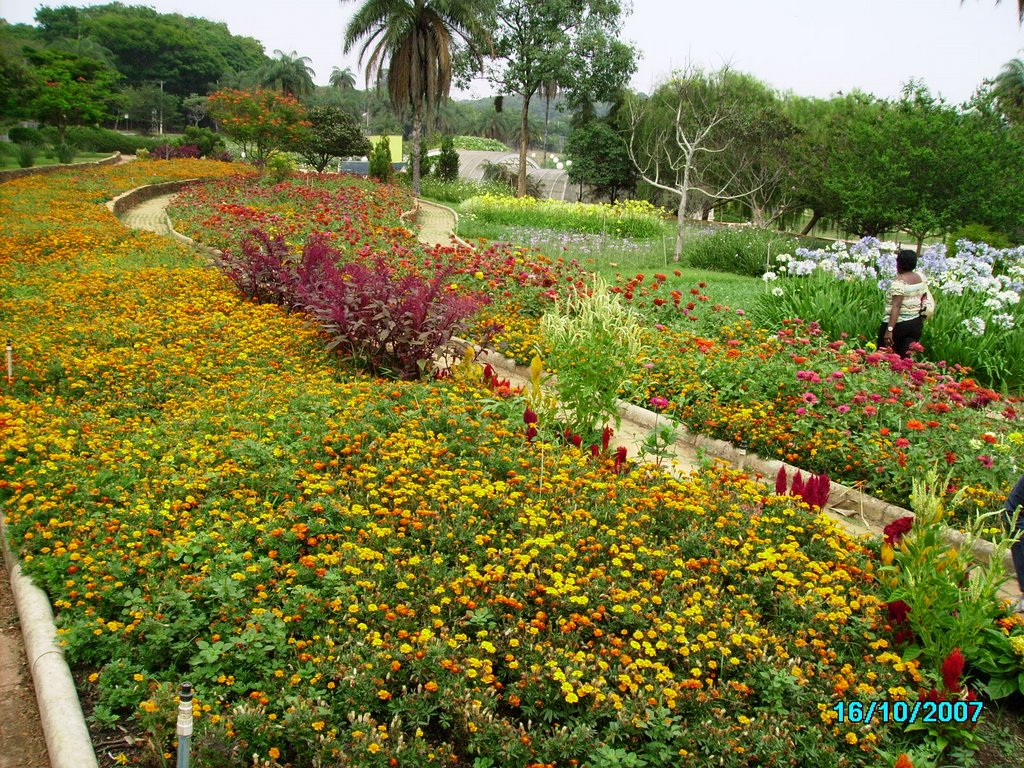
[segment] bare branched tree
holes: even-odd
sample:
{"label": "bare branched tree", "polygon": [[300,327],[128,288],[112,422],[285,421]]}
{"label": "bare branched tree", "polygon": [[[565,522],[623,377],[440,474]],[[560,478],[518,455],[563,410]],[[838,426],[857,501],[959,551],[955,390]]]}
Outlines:
{"label": "bare branched tree", "polygon": [[[674,253],[676,262],[681,258],[686,218],[695,203],[710,200],[722,202],[750,196],[766,182],[750,172],[755,156],[736,142],[737,130],[742,116],[740,106],[721,97],[722,85],[729,72],[724,69],[709,76],[695,70],[678,75],[660,87],[648,99],[634,99],[626,105],[628,124],[627,150],[642,179],[650,185],[678,198],[678,222]],[[724,156],[732,150],[727,162]]]}

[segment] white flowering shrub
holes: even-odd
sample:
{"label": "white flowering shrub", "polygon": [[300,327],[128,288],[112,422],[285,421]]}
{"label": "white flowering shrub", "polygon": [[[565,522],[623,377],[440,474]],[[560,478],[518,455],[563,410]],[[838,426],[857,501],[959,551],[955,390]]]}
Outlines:
{"label": "white flowering shrub", "polygon": [[[1024,285],[1024,247],[998,249],[961,239],[955,255],[948,255],[943,244],[925,247],[918,261],[918,272],[924,275],[937,299],[938,311],[925,323],[922,344],[929,359],[963,365],[974,370],[976,376],[988,384],[1018,387],[1024,368],[1024,307],[1020,304]],[[896,244],[869,237],[852,244],[838,242],[825,249],[801,249],[774,257],[763,277],[768,288],[752,314],[766,327],[779,327],[784,319],[798,317],[819,322],[829,335],[873,342],[884,313],[884,294],[895,276]]]}

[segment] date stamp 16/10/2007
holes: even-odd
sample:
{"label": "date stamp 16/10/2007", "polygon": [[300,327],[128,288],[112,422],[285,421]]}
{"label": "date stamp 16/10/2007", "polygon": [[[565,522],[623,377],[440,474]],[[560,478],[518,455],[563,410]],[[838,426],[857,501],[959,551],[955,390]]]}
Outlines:
{"label": "date stamp 16/10/2007", "polygon": [[918,701],[914,702],[898,701],[851,701],[838,703],[830,708],[838,714],[838,723],[862,724],[867,725],[873,723],[927,724],[974,723],[979,720],[985,704],[980,701]]}

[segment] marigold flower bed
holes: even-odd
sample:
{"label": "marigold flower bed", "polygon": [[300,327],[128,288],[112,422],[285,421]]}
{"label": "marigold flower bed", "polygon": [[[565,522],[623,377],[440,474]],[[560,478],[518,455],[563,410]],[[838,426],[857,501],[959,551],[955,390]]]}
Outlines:
{"label": "marigold flower bed", "polygon": [[[324,351],[304,318],[243,301],[225,279],[176,242],[123,229],[101,203],[138,183],[218,173],[219,164],[171,160],[0,186],[0,319],[17,346],[17,381],[0,391],[0,488],[13,544],[29,572],[51,595],[69,658],[89,701],[95,729],[118,722],[144,740],[126,760],[158,765],[174,740],[174,689],[185,678],[196,686],[197,753],[232,764],[360,766],[469,764],[481,757],[501,766],[572,765],[632,752],[657,765],[774,765],[877,766],[876,746],[898,751],[905,737],[886,725],[838,725],[832,704],[855,698],[917,697],[919,672],[893,652],[871,555],[793,498],[775,496],[739,473],[711,469],[682,482],[636,467],[618,474],[612,459],[522,437],[522,424],[490,406],[491,393],[463,375],[440,383],[396,383],[355,376]],[[509,282],[547,279],[512,255]],[[403,242],[395,258],[439,259]],[[377,242],[383,225],[355,240]]]}

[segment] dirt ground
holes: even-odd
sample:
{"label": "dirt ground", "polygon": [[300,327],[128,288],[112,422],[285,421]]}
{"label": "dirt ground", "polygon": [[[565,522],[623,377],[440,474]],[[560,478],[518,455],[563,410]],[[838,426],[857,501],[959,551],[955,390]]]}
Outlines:
{"label": "dirt ground", "polygon": [[20,626],[6,567],[0,557],[0,768],[50,768],[30,673],[24,651]]}

